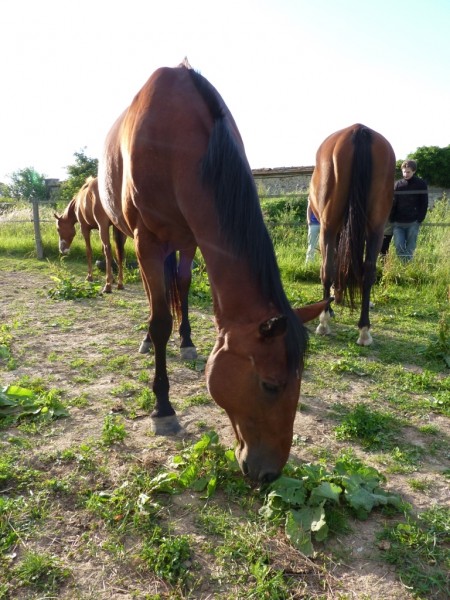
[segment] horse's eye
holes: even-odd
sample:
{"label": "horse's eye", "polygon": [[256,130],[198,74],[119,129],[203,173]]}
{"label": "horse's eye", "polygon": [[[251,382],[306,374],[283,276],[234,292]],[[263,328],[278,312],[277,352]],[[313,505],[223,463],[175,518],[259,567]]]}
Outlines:
{"label": "horse's eye", "polygon": [[261,384],[264,391],[271,394],[276,394],[280,390],[280,386],[276,384],[265,381],[264,380]]}

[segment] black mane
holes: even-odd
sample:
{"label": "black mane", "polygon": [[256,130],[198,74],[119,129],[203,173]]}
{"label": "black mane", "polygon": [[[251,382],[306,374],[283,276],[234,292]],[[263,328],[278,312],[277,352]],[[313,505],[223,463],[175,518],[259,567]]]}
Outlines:
{"label": "black mane", "polygon": [[211,134],[207,151],[202,164],[202,181],[213,189],[222,234],[225,240],[237,257],[241,257],[247,261],[251,272],[254,276],[266,301],[271,302],[288,320],[287,347],[289,368],[296,370],[303,358],[307,345],[307,331],[299,322],[290,305],[283,288],[272,242],[263,219],[256,187],[250,167],[241,144],[237,143],[236,137],[230,128],[231,116],[215,88],[201,75],[190,68],[191,78],[210,111],[215,121]]}

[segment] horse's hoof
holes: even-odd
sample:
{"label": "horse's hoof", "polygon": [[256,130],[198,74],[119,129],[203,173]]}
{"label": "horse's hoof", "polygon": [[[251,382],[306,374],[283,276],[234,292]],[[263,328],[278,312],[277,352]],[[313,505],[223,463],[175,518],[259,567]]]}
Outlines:
{"label": "horse's hoof", "polygon": [[107,284],[109,285],[105,285],[102,291],[102,293],[112,293],[112,290],[111,285]]}
{"label": "horse's hoof", "polygon": [[185,361],[189,361],[197,359],[198,356],[197,351],[195,346],[190,346],[188,347],[181,347],[180,349],[180,353],[181,359]]}
{"label": "horse's hoof", "polygon": [[165,417],[151,417],[151,426],[152,432],[156,435],[166,436],[170,435],[174,435],[180,431],[181,427],[179,423],[176,415],[173,415]]}
{"label": "horse's hoof", "polygon": [[316,334],[319,335],[329,335],[331,334],[331,330],[329,326],[328,325],[320,324],[319,324],[316,329]]}
{"label": "horse's hoof", "polygon": [[118,284],[117,287],[118,290],[122,290],[125,289],[123,284]]}
{"label": "horse's hoof", "polygon": [[144,339],[141,343],[139,349],[139,353],[144,354],[150,353],[150,352],[152,348],[152,343]]}
{"label": "horse's hoof", "polygon": [[86,277],[86,281],[91,282],[93,281],[93,276],[91,275],[89,275]]}
{"label": "horse's hoof", "polygon": [[363,327],[360,331],[359,337],[356,343],[361,346],[368,346],[372,344],[373,340],[368,327]]}

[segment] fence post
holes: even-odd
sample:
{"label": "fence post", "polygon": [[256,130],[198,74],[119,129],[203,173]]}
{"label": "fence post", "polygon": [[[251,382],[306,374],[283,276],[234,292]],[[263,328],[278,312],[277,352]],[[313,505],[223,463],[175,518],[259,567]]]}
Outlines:
{"label": "fence post", "polygon": [[33,219],[35,239],[37,258],[41,261],[44,257],[40,228],[39,209],[39,200],[33,197],[31,199],[33,210]]}

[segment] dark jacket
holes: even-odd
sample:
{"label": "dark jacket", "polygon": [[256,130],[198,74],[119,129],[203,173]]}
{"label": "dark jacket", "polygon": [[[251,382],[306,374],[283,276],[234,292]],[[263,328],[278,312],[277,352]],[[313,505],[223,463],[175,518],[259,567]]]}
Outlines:
{"label": "dark jacket", "polygon": [[394,197],[393,206],[389,220],[392,222],[405,223],[411,223],[416,221],[420,223],[424,220],[428,209],[428,196],[427,185],[425,181],[414,174],[410,180],[402,179],[396,182],[394,188]]}

